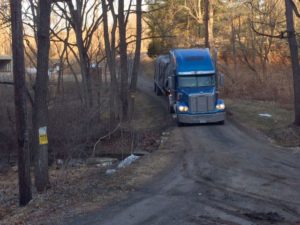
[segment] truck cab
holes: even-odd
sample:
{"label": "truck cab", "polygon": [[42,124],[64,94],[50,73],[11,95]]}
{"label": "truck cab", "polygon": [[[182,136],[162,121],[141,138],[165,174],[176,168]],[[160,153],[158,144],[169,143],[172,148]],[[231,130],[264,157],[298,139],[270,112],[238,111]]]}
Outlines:
{"label": "truck cab", "polygon": [[223,100],[218,97],[219,93],[218,89],[220,82],[223,83],[223,79],[218,79],[220,78],[217,71],[215,63],[212,58],[208,49],[202,49],[196,48],[194,49],[175,49],[170,52],[168,56],[169,61],[166,60],[166,56],[160,58],[156,64],[160,66],[161,74],[156,71],[155,79],[159,79],[164,80],[164,83],[155,82],[156,90],[167,95],[168,96],[170,111],[176,113],[178,125],[186,123],[213,123],[217,122],[224,123],[225,117],[225,105]]}

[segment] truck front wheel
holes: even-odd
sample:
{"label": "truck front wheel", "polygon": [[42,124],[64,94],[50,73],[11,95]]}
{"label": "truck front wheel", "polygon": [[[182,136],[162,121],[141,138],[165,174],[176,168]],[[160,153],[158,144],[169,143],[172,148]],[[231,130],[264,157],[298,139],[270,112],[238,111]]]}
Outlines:
{"label": "truck front wheel", "polygon": [[182,127],[184,124],[177,119],[177,125],[178,127]]}
{"label": "truck front wheel", "polygon": [[223,121],[218,122],[219,125],[224,125],[225,123],[224,119]]}

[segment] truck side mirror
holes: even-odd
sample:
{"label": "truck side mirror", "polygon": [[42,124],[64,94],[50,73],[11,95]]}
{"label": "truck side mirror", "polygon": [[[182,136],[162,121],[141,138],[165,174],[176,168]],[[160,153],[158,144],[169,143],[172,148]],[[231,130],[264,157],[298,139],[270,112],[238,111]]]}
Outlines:
{"label": "truck side mirror", "polygon": [[220,87],[224,87],[224,74],[221,73],[219,76],[219,85]]}

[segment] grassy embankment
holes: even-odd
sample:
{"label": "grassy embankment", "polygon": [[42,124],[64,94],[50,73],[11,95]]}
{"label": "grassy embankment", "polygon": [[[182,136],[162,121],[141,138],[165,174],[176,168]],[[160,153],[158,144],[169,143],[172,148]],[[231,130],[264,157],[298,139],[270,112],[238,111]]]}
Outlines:
{"label": "grassy embankment", "polygon": [[[271,139],[274,143],[279,145],[291,147],[300,145],[300,133],[298,128],[292,125],[293,121],[293,111],[286,109],[282,107],[277,103],[265,101],[250,100],[236,99],[232,99],[226,98],[225,100],[227,107],[228,113],[228,117],[233,119],[238,122],[247,127],[253,128],[261,132]],[[272,117],[262,116],[258,114],[268,114]]]}

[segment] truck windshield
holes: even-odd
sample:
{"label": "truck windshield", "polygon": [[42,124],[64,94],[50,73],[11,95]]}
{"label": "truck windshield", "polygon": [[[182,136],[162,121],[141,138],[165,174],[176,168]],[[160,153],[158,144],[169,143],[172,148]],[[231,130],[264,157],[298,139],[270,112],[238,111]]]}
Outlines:
{"label": "truck windshield", "polygon": [[178,87],[199,87],[210,86],[214,86],[215,84],[215,76],[213,75],[209,75],[205,76],[201,75],[202,76],[179,76],[178,79]]}

